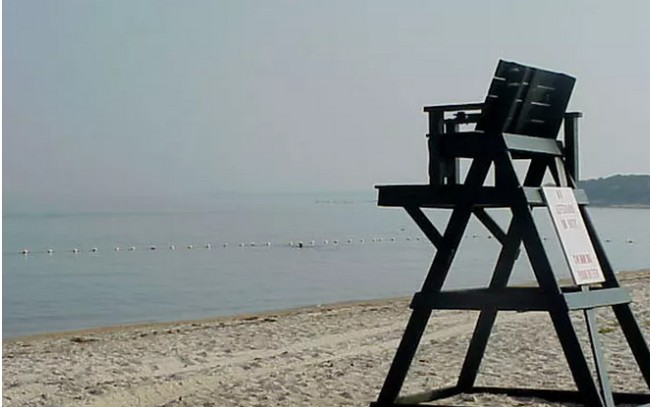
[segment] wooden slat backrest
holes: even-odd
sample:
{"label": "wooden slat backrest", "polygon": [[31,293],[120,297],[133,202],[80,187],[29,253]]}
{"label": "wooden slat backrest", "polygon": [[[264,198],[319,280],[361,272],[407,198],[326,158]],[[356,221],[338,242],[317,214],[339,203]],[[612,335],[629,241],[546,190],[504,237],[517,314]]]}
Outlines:
{"label": "wooden slat backrest", "polygon": [[511,133],[531,136],[552,138],[556,137],[575,82],[575,78],[562,74],[543,70],[507,61],[500,61],[486,98],[481,116],[477,123],[476,129],[488,133]]}

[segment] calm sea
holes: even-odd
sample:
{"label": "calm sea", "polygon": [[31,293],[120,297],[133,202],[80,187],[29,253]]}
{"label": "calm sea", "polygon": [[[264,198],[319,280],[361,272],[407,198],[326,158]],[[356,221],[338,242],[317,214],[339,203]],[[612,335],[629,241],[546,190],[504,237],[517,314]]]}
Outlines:
{"label": "calm sea", "polygon": [[[376,207],[373,194],[346,195],[225,196],[199,208],[88,213],[3,213],[3,337],[129,323],[182,320],[350,300],[410,295],[421,285],[434,252],[428,242],[402,209]],[[650,267],[650,210],[591,208],[591,212],[612,263],[617,270],[632,270]],[[500,247],[479,223],[473,222],[469,227],[451,272],[447,287],[479,286],[487,282]],[[541,210],[536,215],[554,264],[565,275],[566,269],[546,213]],[[532,277],[525,255],[520,257],[515,277],[519,282]],[[441,229],[448,218],[449,211],[430,211],[431,220]],[[506,212],[497,212],[496,217],[503,223],[509,218]],[[22,249],[29,249],[30,253],[23,256]]]}

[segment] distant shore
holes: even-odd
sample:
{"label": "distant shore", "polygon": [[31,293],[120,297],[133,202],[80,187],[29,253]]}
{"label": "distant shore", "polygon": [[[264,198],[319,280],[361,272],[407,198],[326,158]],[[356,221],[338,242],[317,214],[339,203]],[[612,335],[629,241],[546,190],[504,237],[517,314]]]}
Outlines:
{"label": "distant shore", "polygon": [[631,209],[650,209],[650,205],[644,204],[605,204],[601,205],[597,204],[591,204],[590,202],[589,207],[594,208],[610,208]]}
{"label": "distant shore", "polygon": [[[3,341],[3,406],[234,406],[269,405],[362,406],[376,398],[409,315],[408,297],[382,300],[349,302],[288,310],[188,321],[120,326],[27,336]],[[479,374],[479,384],[507,386],[573,388],[572,379],[546,313],[503,313],[499,318]],[[416,356],[404,389],[406,394],[453,384],[474,324],[476,313],[457,311],[435,312]],[[647,392],[611,310],[598,311],[601,338],[609,364],[612,384],[617,390]],[[635,300],[633,308],[646,337],[650,337],[650,273],[650,269],[619,274],[623,286],[630,289]],[[523,401],[494,396],[477,396],[473,403],[507,406],[521,405]],[[575,324],[584,338],[582,324]],[[452,402],[461,405],[465,401],[461,398]]]}

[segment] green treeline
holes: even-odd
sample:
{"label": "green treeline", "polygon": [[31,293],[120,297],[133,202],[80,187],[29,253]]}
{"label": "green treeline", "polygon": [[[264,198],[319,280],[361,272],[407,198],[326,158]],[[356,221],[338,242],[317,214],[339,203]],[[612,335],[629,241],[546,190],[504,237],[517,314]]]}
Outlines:
{"label": "green treeline", "polygon": [[585,180],[578,183],[579,187],[585,190],[591,205],[611,206],[610,205],[650,206],[650,175],[615,175],[609,177]]}

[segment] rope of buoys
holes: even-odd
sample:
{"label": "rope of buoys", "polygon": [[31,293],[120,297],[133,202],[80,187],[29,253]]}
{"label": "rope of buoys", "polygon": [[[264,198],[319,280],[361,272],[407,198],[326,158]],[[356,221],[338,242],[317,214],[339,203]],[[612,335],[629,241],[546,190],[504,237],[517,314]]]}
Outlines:
{"label": "rope of buoys", "polygon": [[[251,248],[266,247],[291,247],[296,248],[313,247],[335,245],[345,242],[349,245],[360,244],[364,244],[367,242],[379,243],[384,241],[384,237],[372,237],[370,238],[348,238],[343,240],[335,239],[327,239],[319,240],[319,245],[315,239],[311,239],[307,241],[290,241],[287,243],[274,243],[270,241],[266,241],[262,243],[252,241],[248,243],[241,242],[236,245],[241,248],[249,247]],[[203,248],[209,250],[219,246],[225,248],[229,247],[228,242],[220,244],[205,243],[198,246],[191,244],[184,246],[188,250],[193,250],[197,248]],[[41,251],[33,251],[28,248],[24,248],[18,253],[25,256],[32,254],[45,253],[51,255],[57,252],[54,248],[50,247]],[[390,236],[386,241],[395,242],[402,239],[407,242],[419,241],[428,241],[418,236],[404,236],[400,239],[394,236]],[[632,238],[625,238],[617,242],[633,245],[646,244]],[[493,235],[466,234],[464,237],[474,239],[479,238],[494,239]],[[99,253],[101,248],[94,246],[85,251],[92,253]],[[74,255],[83,252],[79,247],[73,247],[71,251]],[[157,251],[159,247],[155,245],[144,246],[150,251]],[[137,246],[128,246],[125,250],[132,252],[137,250]],[[171,251],[176,250],[176,245],[170,243],[167,247]],[[606,238],[602,240],[607,243],[613,243],[617,241],[610,238]],[[113,251],[118,252],[122,251],[121,247],[117,245],[113,247]],[[551,239],[547,236],[542,236],[542,240],[547,241]]]}

